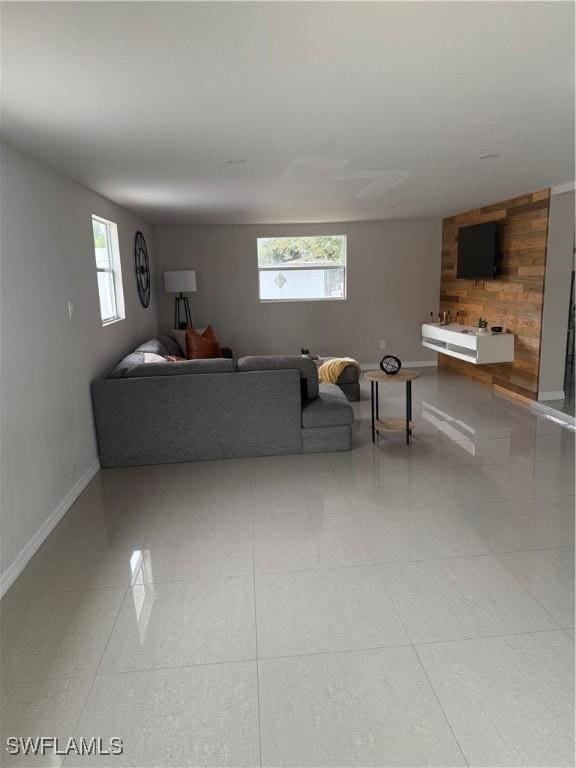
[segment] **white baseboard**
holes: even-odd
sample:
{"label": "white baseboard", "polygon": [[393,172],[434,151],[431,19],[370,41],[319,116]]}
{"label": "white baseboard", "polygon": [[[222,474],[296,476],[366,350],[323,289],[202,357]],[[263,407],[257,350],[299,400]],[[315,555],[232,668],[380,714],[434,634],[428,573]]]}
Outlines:
{"label": "white baseboard", "polygon": [[[428,360],[424,361],[402,361],[402,368],[427,367],[437,367],[438,364],[436,360]],[[379,365],[379,361],[375,363],[361,363],[361,370],[378,370],[380,366]]]}
{"label": "white baseboard", "polygon": [[561,400],[565,399],[565,392],[562,390],[555,391],[540,391],[538,394],[538,400],[541,401],[557,400]]}
{"label": "white baseboard", "polygon": [[566,192],[573,191],[576,187],[576,181],[570,181],[565,183],[555,186],[551,188],[551,195],[562,194]]}
{"label": "white baseboard", "polygon": [[4,595],[54,528],[66,513],[101,467],[97,458],[88,468],[23,548],[12,562],[0,576],[0,598]]}
{"label": "white baseboard", "polygon": [[556,409],[551,405],[546,405],[537,401],[532,401],[531,410],[550,419],[564,428],[566,428],[576,432],[576,418],[570,414],[566,414],[561,411]]}

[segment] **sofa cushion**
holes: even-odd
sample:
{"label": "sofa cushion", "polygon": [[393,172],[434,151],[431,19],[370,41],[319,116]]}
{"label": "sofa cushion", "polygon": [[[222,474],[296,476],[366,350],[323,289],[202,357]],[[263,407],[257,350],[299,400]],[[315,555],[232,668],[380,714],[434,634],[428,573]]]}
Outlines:
{"label": "sofa cushion", "polygon": [[109,378],[121,378],[127,375],[128,371],[136,366],[144,365],[144,352],[138,351],[130,354],[123,358],[116,366],[109,375]]}
{"label": "sofa cushion", "polygon": [[[177,355],[186,355],[186,331],[174,329],[169,332],[173,335],[166,337],[160,336],[159,338],[163,339],[167,338],[171,339],[176,346],[174,352],[170,352],[170,354]],[[233,352],[231,348],[227,347],[221,347],[221,356],[227,358],[233,358]],[[195,329],[202,333],[205,329]]]}
{"label": "sofa cushion", "polygon": [[342,384],[355,383],[359,381],[360,372],[358,368],[354,366],[347,366],[342,372],[338,380],[338,384]]}
{"label": "sofa cushion", "polygon": [[171,354],[159,338],[152,338],[145,342],[139,346],[133,351],[137,353],[140,352],[152,353],[164,356]]}
{"label": "sofa cushion", "polygon": [[304,428],[315,427],[325,427],[349,425],[354,422],[354,413],[345,396],[338,386],[333,384],[320,384],[319,389],[319,396],[312,400],[307,401],[303,404],[302,417],[302,424]]}
{"label": "sofa cushion", "polygon": [[178,329],[174,329],[170,332],[178,345],[180,350],[181,351],[175,354],[181,354],[186,355],[186,330]]}
{"label": "sofa cushion", "polygon": [[157,376],[186,375],[194,374],[221,373],[234,372],[235,368],[234,361],[226,358],[211,358],[209,359],[201,359],[180,361],[176,362],[172,361],[146,363],[129,368],[122,376],[126,378]]}
{"label": "sofa cushion", "polygon": [[[180,353],[173,353],[176,354],[180,354],[186,355],[186,329],[172,329],[170,332],[175,341],[178,345],[180,349]],[[195,328],[196,331],[201,334],[207,329],[205,328]]]}
{"label": "sofa cushion", "polygon": [[221,356],[221,351],[218,339],[210,324],[201,334],[189,326],[186,331],[186,357],[189,359],[206,359],[217,358]]}
{"label": "sofa cushion", "polygon": [[351,425],[339,425],[341,426],[323,427],[313,427],[302,429],[302,452],[307,453],[352,450],[352,429]]}
{"label": "sofa cushion", "polygon": [[167,350],[168,355],[175,356],[179,356],[183,353],[177,340],[171,336],[167,335],[160,335],[156,338],[158,338]]}
{"label": "sofa cushion", "polygon": [[299,370],[301,380],[304,384],[305,396],[307,399],[311,400],[317,397],[319,392],[319,386],[317,369],[314,363],[310,359],[298,356],[249,356],[238,359],[238,371],[286,370],[293,369]]}
{"label": "sofa cushion", "polygon": [[354,382],[346,383],[338,382],[337,386],[339,387],[346,397],[349,402],[357,402],[361,400],[360,393],[360,386],[359,382]]}

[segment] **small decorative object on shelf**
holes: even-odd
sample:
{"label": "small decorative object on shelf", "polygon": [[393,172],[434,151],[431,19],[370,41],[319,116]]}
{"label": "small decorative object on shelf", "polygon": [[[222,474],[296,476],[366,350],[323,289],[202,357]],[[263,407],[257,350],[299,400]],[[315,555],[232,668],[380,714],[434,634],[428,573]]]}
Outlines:
{"label": "small decorative object on shelf", "polygon": [[450,316],[450,312],[443,311],[443,312],[438,314],[438,319],[437,323],[441,326],[449,324],[451,321]]}
{"label": "small decorative object on shelf", "polygon": [[486,332],[488,327],[488,322],[486,319],[480,318],[478,320],[478,327],[480,332]]}
{"label": "small decorative object on shelf", "polygon": [[396,375],[400,370],[402,366],[401,360],[395,356],[389,355],[385,355],[380,362],[380,369],[388,375]]}
{"label": "small decorative object on shelf", "polygon": [[494,333],[500,333],[503,331],[503,327],[501,326],[492,326],[490,330]]}

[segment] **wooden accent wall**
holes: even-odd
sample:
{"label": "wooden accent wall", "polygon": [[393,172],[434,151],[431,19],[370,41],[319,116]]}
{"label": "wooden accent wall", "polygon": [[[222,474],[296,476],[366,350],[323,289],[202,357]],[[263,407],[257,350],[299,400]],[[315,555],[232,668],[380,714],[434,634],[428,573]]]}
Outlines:
{"label": "wooden accent wall", "polygon": [[[515,334],[515,359],[513,363],[488,365],[476,365],[440,354],[439,365],[488,385],[531,400],[537,399],[548,224],[550,189],[543,190],[447,218],[443,222],[442,261],[440,311],[450,310],[453,317],[458,309],[462,313],[460,321],[475,326],[479,317],[487,318],[489,326],[500,325]],[[459,227],[497,220],[498,251],[496,279],[484,281],[477,287],[472,280],[456,278],[458,235]]]}

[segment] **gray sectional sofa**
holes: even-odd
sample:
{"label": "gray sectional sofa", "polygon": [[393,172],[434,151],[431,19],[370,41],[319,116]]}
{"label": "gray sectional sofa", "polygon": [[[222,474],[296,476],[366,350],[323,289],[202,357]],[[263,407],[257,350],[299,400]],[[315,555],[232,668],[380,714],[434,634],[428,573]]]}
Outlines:
{"label": "gray sectional sofa", "polygon": [[349,450],[351,446],[351,428],[354,418],[353,410],[342,391],[335,385],[319,384],[316,366],[308,359],[290,356],[244,357],[237,361],[223,358],[177,362],[144,362],[144,355],[151,352],[163,356],[181,354],[177,342],[171,336],[160,336],[148,341],[122,360],[115,368],[95,380],[92,385],[92,397],[101,466],[110,467],[212,459],[312,452]]}

